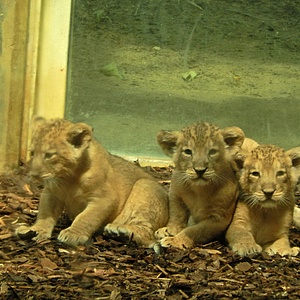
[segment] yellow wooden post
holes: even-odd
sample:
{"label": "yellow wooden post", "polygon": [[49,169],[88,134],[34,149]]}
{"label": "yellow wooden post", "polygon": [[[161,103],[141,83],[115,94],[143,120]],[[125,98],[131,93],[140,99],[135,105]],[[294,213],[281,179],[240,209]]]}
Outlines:
{"label": "yellow wooden post", "polygon": [[0,172],[2,173],[14,166],[18,165],[19,161],[25,161],[27,157],[28,142],[30,134],[29,126],[32,115],[40,115],[47,118],[64,117],[66,89],[68,54],[71,8],[72,0],[24,0],[20,1],[12,0],[2,0],[1,12],[3,20],[1,24],[2,38],[2,45],[0,55]]}
{"label": "yellow wooden post", "polygon": [[0,58],[0,148],[0,172],[4,172],[8,166],[9,167],[18,165],[20,154],[20,146],[22,126],[24,90],[24,81],[26,64],[27,28],[29,9],[29,0],[16,1],[4,0],[2,3],[2,16],[3,20],[1,25],[2,37],[2,52]]}

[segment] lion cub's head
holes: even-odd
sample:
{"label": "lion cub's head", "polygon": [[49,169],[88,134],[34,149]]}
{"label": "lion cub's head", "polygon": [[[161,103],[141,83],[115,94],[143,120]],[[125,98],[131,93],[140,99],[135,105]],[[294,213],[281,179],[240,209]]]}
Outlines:
{"label": "lion cub's head", "polygon": [[167,155],[172,157],[175,164],[175,170],[181,173],[184,181],[198,183],[217,182],[226,180],[226,173],[229,169],[232,174],[230,162],[232,154],[238,151],[244,140],[244,133],[239,127],[229,127],[222,130],[211,124],[203,122],[198,122],[182,129],[181,131],[168,131],[164,130],[159,132],[157,136],[158,143]]}
{"label": "lion cub's head", "polygon": [[32,139],[30,153],[30,174],[34,177],[45,180],[56,178],[66,178],[73,177],[75,173],[83,171],[88,167],[88,162],[85,158],[85,152],[89,145],[92,138],[92,129],[87,125],[82,123],[74,124],[68,121],[61,119],[54,119],[47,121],[45,119],[38,117],[33,120],[33,126]]}
{"label": "lion cub's head", "polygon": [[241,190],[241,199],[251,206],[268,207],[276,208],[278,206],[294,206],[294,190],[298,179],[298,175],[300,167],[300,148],[296,148],[286,151],[274,145],[262,145],[257,147],[250,152],[242,155],[237,160],[237,161],[241,169],[240,179],[239,179]]}

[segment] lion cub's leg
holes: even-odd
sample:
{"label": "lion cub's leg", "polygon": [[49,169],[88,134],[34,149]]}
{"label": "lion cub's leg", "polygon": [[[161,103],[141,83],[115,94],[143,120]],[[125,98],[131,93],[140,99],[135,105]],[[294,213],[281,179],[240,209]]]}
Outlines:
{"label": "lion cub's leg", "polygon": [[169,199],[169,207],[170,215],[169,220],[166,226],[158,229],[155,233],[155,237],[160,240],[166,237],[172,237],[178,234],[181,230],[187,226],[188,219],[189,215],[189,212],[186,206],[183,202],[181,198],[176,196],[171,193],[170,192]]}
{"label": "lion cub's leg", "polygon": [[295,226],[299,229],[300,229],[300,208],[296,206],[294,208],[293,221]]}
{"label": "lion cub's leg", "polygon": [[135,183],[127,201],[122,211],[116,219],[111,223],[105,226],[104,231],[104,235],[113,238],[128,241],[134,240],[137,244],[147,247],[153,247],[155,243],[154,231],[160,227],[165,225],[168,219],[168,203],[167,194],[164,189],[155,182],[148,179],[140,179]]}
{"label": "lion cub's leg", "polygon": [[229,221],[227,218],[223,218],[212,216],[195,223],[194,225],[190,225],[186,227],[177,234],[175,236],[165,237],[160,240],[161,246],[166,247],[175,247],[181,249],[191,248],[195,246],[195,244],[202,244],[207,243],[213,240],[218,238],[226,229],[228,225]]}
{"label": "lion cub's leg", "polygon": [[39,208],[38,212],[37,219],[34,225],[30,226],[21,226],[16,229],[16,233],[20,238],[24,239],[28,239],[32,238],[34,240],[38,242],[50,238],[55,225],[57,221],[63,210],[63,206],[62,202],[55,198],[51,196],[51,192],[44,190],[41,195],[39,204]]}
{"label": "lion cub's leg", "polygon": [[245,230],[236,226],[231,226],[231,228],[227,232],[226,237],[228,241],[230,248],[237,254],[241,256],[244,256],[256,253],[258,253],[262,252],[262,247],[258,244],[256,242],[253,236],[250,231]]}
{"label": "lion cub's leg", "polygon": [[283,256],[287,255],[294,256],[298,255],[300,249],[298,248],[300,247],[290,247],[290,243],[289,240],[288,235],[284,235],[266,248],[265,250],[268,254],[273,255],[277,253]]}
{"label": "lion cub's leg", "polygon": [[113,213],[115,209],[115,205],[116,201],[113,201],[115,195],[113,192],[109,193],[108,192],[102,197],[91,197],[85,200],[88,202],[87,207],[80,213],[76,217],[72,223],[71,226],[61,231],[58,237],[58,240],[64,243],[71,245],[83,245],[87,243],[91,238],[93,234],[107,222],[107,218]]}
{"label": "lion cub's leg", "polygon": [[226,239],[228,242],[230,248],[236,253],[241,256],[249,255],[254,253],[258,253],[262,252],[262,247],[256,243],[252,230],[251,219],[249,213],[249,209],[247,205],[242,202],[238,202],[234,216],[232,221],[227,230],[226,235]]}

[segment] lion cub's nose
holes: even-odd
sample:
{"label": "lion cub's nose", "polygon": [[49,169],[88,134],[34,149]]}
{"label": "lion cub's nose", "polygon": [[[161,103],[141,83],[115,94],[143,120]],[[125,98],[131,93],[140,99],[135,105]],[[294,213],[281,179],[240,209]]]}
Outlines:
{"label": "lion cub's nose", "polygon": [[275,191],[273,188],[267,188],[269,189],[264,189],[263,192],[266,198],[271,198],[273,195]]}
{"label": "lion cub's nose", "polygon": [[207,168],[202,168],[200,169],[194,169],[196,173],[198,176],[198,177],[202,177],[205,172],[206,172]]}

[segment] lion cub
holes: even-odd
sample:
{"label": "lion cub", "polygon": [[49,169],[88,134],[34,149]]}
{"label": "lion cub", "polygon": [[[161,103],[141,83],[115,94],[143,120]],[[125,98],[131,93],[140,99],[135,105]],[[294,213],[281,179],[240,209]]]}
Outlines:
{"label": "lion cub", "polygon": [[233,219],[226,233],[226,238],[233,251],[242,256],[265,251],[271,255],[277,253],[281,255],[297,255],[299,251],[298,247],[291,248],[288,237],[289,231],[293,218],[293,212],[295,204],[294,193],[295,187],[298,179],[296,174],[299,170],[300,166],[300,148],[292,149],[286,152],[282,149],[273,145],[262,145],[245,154],[238,154],[236,161],[237,165],[241,168],[240,178],[239,180],[241,193]]}
{"label": "lion cub", "polygon": [[[294,225],[299,229],[300,229],[300,207],[299,207],[296,205],[294,209],[294,213],[293,220]],[[300,153],[300,147],[296,147],[298,148],[293,148],[293,149],[288,151],[288,154],[290,154],[292,159],[295,163],[295,160],[300,159],[298,155],[297,157],[297,153]],[[296,190],[295,192],[299,193],[300,191],[300,167],[296,169],[296,175],[297,179]],[[295,154],[296,152],[296,156]]]}
{"label": "lion cub", "polygon": [[244,140],[244,134],[242,130],[236,127],[221,129],[209,123],[200,122],[191,125],[179,131],[160,131],[157,136],[158,143],[167,155],[171,156],[175,164],[175,169],[172,177],[169,194],[170,218],[167,226],[159,229],[155,234],[163,247],[191,248],[196,244],[206,243],[220,236],[227,228],[231,220],[236,204],[238,193],[237,179],[231,165],[232,156],[239,150]]}
{"label": "lion cub", "polygon": [[151,247],[155,244],[154,231],[166,224],[168,219],[168,201],[166,191],[154,179],[140,168],[121,158],[110,154],[95,140],[92,134],[92,128],[83,123],[74,124],[62,119],[45,120],[39,117],[35,122],[31,148],[30,174],[44,181],[45,186],[41,195],[37,219],[34,225],[30,227],[24,226],[19,227],[16,232],[20,237],[35,232],[34,240],[39,241],[50,238],[54,227],[64,208],[68,215],[73,221],[71,226],[61,231],[58,237],[59,241],[71,245],[86,244],[95,232],[104,228],[104,234],[110,237],[134,241],[138,244],[147,247]]}

